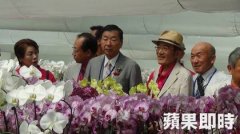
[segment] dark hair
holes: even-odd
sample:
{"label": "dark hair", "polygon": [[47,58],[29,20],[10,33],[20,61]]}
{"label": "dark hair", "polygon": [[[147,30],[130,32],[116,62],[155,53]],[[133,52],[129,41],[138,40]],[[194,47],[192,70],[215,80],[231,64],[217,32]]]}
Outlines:
{"label": "dark hair", "polygon": [[119,37],[122,43],[123,39],[123,33],[122,29],[120,29],[117,25],[109,24],[111,25],[107,25],[103,28],[102,33],[104,33],[106,31],[117,31],[119,33]]}
{"label": "dark hair", "polygon": [[94,36],[89,33],[82,33],[78,35],[77,34],[77,38],[84,37],[84,39],[83,43],[81,47],[81,48],[85,53],[88,49],[89,50],[95,55],[96,54],[98,45],[97,46],[97,41],[94,37]]}
{"label": "dark hair", "polygon": [[230,65],[235,68],[237,62],[240,58],[240,47],[235,48],[229,55],[228,60],[228,65]]}
{"label": "dark hair", "polygon": [[96,30],[95,37],[98,41],[100,38],[101,38],[103,26],[98,25],[96,26],[92,26],[89,28],[93,31],[94,30]]}
{"label": "dark hair", "polygon": [[16,56],[18,60],[20,65],[21,65],[20,59],[24,58],[26,50],[27,50],[27,47],[31,47],[30,46],[35,48],[38,54],[39,52],[39,47],[38,45],[34,40],[30,39],[22,39],[18,41],[17,41],[14,46],[14,51]]}

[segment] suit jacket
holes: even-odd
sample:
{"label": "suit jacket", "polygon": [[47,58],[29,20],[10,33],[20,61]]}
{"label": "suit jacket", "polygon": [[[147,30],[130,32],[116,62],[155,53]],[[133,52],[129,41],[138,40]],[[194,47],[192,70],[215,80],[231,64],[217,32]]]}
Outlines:
{"label": "suit jacket", "polygon": [[73,64],[69,65],[64,74],[63,79],[65,81],[69,80],[73,80],[77,81],[78,77],[81,67],[81,63],[71,63]]}
{"label": "suit jacket", "polygon": [[[189,96],[191,95],[192,81],[192,77],[191,73],[187,69],[182,66],[177,62],[174,67],[172,71],[167,79],[158,96],[160,98],[162,96],[170,94],[173,95],[184,95]],[[158,72],[161,65],[159,67],[155,69],[154,76],[154,81],[156,81],[157,77],[159,72]]]}
{"label": "suit jacket", "polygon": [[[130,88],[140,83],[142,83],[141,71],[139,65],[134,61],[120,53],[119,52],[119,56],[115,64],[115,67],[111,75],[111,77],[115,79],[116,81],[122,85],[123,89],[124,92],[127,93],[129,92]],[[102,78],[104,66],[104,55],[100,55],[100,56],[94,58],[90,60],[87,66],[85,74],[85,78],[90,79],[102,80],[104,78]],[[120,73],[115,73],[116,71]]]}

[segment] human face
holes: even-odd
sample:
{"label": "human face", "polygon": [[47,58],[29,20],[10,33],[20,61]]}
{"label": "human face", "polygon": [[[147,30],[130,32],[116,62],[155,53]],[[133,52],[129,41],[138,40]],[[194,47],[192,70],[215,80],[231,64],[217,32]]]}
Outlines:
{"label": "human face", "polygon": [[39,54],[37,50],[33,47],[32,46],[28,46],[26,49],[24,56],[22,59],[20,59],[21,64],[26,66],[28,67],[32,65],[36,66],[38,63],[38,54]]}
{"label": "human face", "polygon": [[228,65],[228,70],[229,72],[232,76],[232,81],[234,84],[235,85],[239,86],[237,87],[240,88],[240,59],[238,59],[236,64],[235,67],[234,67],[230,65]]}
{"label": "human face", "polygon": [[201,44],[201,43],[196,45],[192,48],[191,55],[191,60],[190,58],[192,66],[196,73],[203,74],[209,70],[213,65],[215,61],[215,55],[212,54],[210,50],[211,48],[210,46],[206,44]]}
{"label": "human face", "polygon": [[159,42],[155,48],[156,48],[156,52],[158,63],[163,66],[167,66],[176,62],[178,57],[178,51],[177,53],[178,49],[177,51],[172,45],[166,43],[160,42]]}
{"label": "human face", "polygon": [[114,57],[119,53],[120,49],[122,46],[122,41],[120,39],[118,31],[107,31],[103,32],[100,44],[101,44],[101,47],[104,53],[107,57],[108,59],[112,59]]}
{"label": "human face", "polygon": [[72,53],[73,57],[77,63],[83,63],[85,61],[89,60],[89,53],[90,53],[88,49],[85,53],[82,49],[82,46],[85,39],[84,37],[81,37],[76,39],[73,47],[73,51]]}

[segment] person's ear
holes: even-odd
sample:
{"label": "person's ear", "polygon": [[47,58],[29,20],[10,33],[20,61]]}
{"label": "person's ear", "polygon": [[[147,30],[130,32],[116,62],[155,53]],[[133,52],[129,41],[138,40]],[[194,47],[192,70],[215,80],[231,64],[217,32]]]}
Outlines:
{"label": "person's ear", "polygon": [[89,48],[87,51],[87,56],[90,57],[92,56],[92,52]]}
{"label": "person's ear", "polygon": [[211,63],[214,64],[216,59],[216,55],[212,55],[211,59],[212,57]]}
{"label": "person's ear", "polygon": [[230,65],[227,65],[228,72],[231,74],[232,74],[232,69],[234,68]]}

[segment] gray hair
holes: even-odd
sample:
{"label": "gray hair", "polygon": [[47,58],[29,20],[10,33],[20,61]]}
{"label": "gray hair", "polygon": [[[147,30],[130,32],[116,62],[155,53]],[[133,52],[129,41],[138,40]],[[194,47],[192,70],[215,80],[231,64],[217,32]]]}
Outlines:
{"label": "gray hair", "polygon": [[210,44],[210,52],[212,55],[216,55],[216,51],[214,46]]}
{"label": "gray hair", "polygon": [[234,49],[230,54],[228,58],[228,64],[233,67],[235,67],[235,66],[237,62],[240,58],[240,47],[238,47]]}

